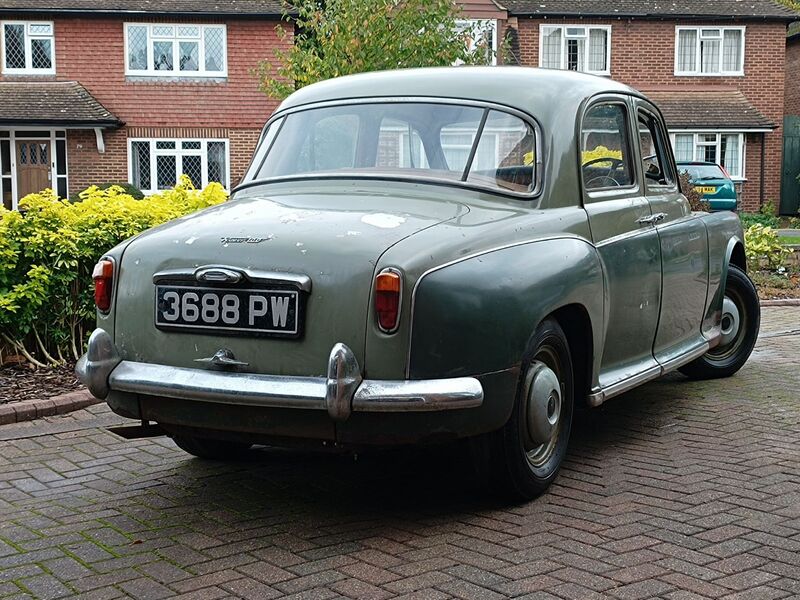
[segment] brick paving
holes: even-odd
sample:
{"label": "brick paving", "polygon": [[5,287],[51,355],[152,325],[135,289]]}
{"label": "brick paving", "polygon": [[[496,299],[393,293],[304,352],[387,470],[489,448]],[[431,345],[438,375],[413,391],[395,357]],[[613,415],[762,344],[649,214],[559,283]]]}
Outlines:
{"label": "brick paving", "polygon": [[800,598],[800,369],[800,307],[765,308],[761,339],[749,365],[731,380],[696,383],[672,375],[578,416],[567,465],[551,490],[536,501],[517,506],[504,504],[473,480],[460,447],[370,453],[358,457],[279,450],[257,450],[250,462],[233,465],[193,460],[164,438],[126,442],[103,428],[122,421],[100,404],[79,412],[0,427],[0,597],[114,599],[314,598],[496,598],[579,599],[706,598],[743,599]]}

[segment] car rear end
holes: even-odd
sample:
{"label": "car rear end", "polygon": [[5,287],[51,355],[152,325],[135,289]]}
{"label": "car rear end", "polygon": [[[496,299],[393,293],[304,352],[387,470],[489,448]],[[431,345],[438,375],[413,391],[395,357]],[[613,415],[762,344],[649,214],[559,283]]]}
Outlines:
{"label": "car rear end", "polygon": [[678,171],[686,171],[689,175],[691,183],[704,200],[708,202],[712,211],[727,210],[737,210],[737,194],[734,182],[723,167],[714,163],[697,161],[678,163]]}

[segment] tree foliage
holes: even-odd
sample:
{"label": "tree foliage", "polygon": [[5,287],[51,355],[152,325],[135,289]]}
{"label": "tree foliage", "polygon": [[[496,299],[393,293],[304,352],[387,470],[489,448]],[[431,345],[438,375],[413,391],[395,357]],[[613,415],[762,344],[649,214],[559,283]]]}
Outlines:
{"label": "tree foliage", "polygon": [[[282,99],[295,90],[322,80],[356,73],[403,68],[443,66],[458,64],[490,64],[493,54],[485,33],[487,24],[479,22],[468,28],[460,21],[461,11],[452,0],[296,0],[293,4],[293,14],[286,13],[285,20],[293,22],[296,33],[288,50],[276,48],[273,59],[263,60],[257,69],[262,89],[269,96]],[[278,32],[285,40],[289,35],[282,26]]]}

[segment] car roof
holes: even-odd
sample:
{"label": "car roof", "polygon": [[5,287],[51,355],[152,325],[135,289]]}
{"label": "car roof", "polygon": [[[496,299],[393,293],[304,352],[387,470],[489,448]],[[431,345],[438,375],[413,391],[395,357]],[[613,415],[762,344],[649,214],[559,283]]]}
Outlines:
{"label": "car roof", "polygon": [[484,67],[459,66],[374,72],[331,79],[305,87],[288,97],[279,107],[278,112],[317,102],[351,99],[385,97],[426,97],[471,100],[501,104],[537,115],[548,112],[548,108],[566,103],[578,105],[587,98],[602,92],[629,94],[644,97],[639,92],[628,86],[607,78],[562,70],[504,66]]}

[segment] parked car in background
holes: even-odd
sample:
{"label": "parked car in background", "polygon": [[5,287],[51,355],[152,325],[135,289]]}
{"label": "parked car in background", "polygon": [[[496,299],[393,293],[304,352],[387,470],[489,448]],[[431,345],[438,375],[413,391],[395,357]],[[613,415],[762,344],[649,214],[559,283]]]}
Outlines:
{"label": "parked car in background", "polygon": [[721,166],[712,162],[692,161],[694,162],[677,162],[679,172],[687,172],[691,183],[709,205],[712,211],[727,210],[737,210],[737,193],[734,183],[725,169]]}
{"label": "parked car in background", "polygon": [[744,365],[754,346],[761,316],[756,291],[746,273],[742,226],[733,213],[693,213],[678,186],[678,173],[660,110],[641,93],[605,78],[563,71],[517,68],[445,68],[364,74],[311,85],[290,96],[267,122],[247,175],[227,203],[175,221],[122,243],[101,259],[95,271],[98,325],[76,370],[91,392],[122,416],[157,423],[183,449],[200,457],[227,458],[258,444],[352,448],[469,439],[475,460],[518,497],[532,498],[552,483],[566,454],[575,404],[595,405],[678,368],[692,378],[729,377]]}

